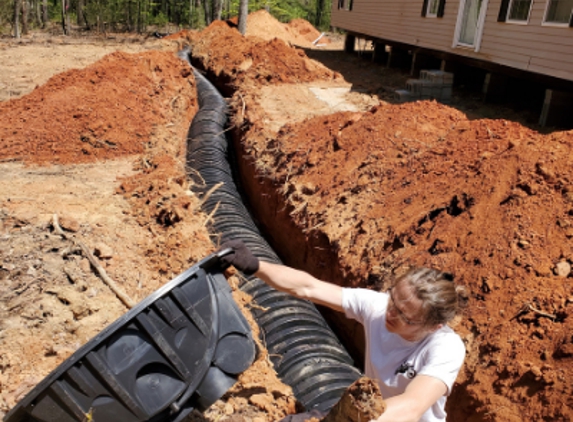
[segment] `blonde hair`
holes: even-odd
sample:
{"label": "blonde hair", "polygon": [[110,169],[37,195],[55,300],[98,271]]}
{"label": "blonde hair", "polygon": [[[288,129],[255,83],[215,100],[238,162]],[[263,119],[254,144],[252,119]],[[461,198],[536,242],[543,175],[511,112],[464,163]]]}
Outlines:
{"label": "blonde hair", "polygon": [[416,297],[422,301],[422,305],[424,324],[429,327],[449,322],[467,306],[468,296],[465,287],[460,285],[455,285],[452,274],[425,267],[419,267],[411,270],[396,279],[395,284],[403,283],[407,283],[411,288]]}

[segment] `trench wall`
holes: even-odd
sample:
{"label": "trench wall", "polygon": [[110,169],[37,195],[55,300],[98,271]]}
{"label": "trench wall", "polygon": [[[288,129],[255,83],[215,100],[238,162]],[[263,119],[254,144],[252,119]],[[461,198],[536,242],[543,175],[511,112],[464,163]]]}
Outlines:
{"label": "trench wall", "polygon": [[[233,145],[237,160],[238,176],[250,209],[266,239],[285,264],[308,272],[318,278],[342,286],[349,285],[339,265],[336,251],[324,233],[317,230],[305,232],[305,228],[296,224],[290,215],[294,208],[286,203],[281,192],[283,186],[272,178],[259,173],[254,158],[245,150],[243,141],[250,132],[235,129],[232,133]],[[363,370],[365,339],[363,326],[355,321],[347,318],[342,314],[320,306],[320,311],[355,361],[356,366]]]}

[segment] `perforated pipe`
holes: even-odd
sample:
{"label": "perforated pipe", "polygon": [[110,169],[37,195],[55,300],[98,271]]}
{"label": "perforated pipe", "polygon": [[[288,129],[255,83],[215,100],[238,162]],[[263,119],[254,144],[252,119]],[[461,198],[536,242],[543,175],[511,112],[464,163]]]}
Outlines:
{"label": "perforated pipe", "polygon": [[[279,377],[292,388],[296,398],[308,409],[328,410],[336,403],[346,388],[362,374],[353,365],[352,359],[312,303],[275,290],[256,277],[250,276],[239,287],[251,295],[260,308],[253,309],[254,316],[261,329],[264,342]],[[233,178],[233,172],[229,159],[228,141],[226,137],[226,130],[228,108],[225,100],[211,83],[194,68],[199,104],[199,110],[193,120],[188,133],[186,162],[189,170],[188,175],[193,182],[193,190],[199,194],[210,193],[203,206],[205,212],[213,215],[212,230],[221,235],[221,242],[234,239],[241,239],[259,259],[275,263],[281,263],[279,258],[262,236],[245,206]],[[179,55],[190,63],[189,51]]]}

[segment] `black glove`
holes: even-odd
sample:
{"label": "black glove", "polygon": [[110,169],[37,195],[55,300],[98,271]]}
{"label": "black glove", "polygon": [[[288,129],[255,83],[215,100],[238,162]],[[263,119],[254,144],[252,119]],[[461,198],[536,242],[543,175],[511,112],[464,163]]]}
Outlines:
{"label": "black glove", "polygon": [[251,275],[257,272],[259,268],[259,259],[255,257],[245,244],[240,240],[231,240],[222,244],[219,251],[223,251],[225,249],[230,248],[234,251],[220,258],[221,262],[225,265],[232,265],[246,275]]}

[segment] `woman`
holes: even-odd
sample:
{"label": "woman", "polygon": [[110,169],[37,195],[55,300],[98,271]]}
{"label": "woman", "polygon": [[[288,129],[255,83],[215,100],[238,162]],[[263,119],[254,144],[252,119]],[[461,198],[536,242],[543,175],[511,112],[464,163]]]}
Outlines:
{"label": "woman", "polygon": [[291,268],[258,260],[241,241],[231,241],[224,244],[223,248],[230,248],[234,251],[224,257],[223,261],[249,275],[253,274],[276,289],[344,313],[364,325],[366,337],[365,375],[377,380],[388,409],[375,422],[425,421],[446,421],[445,403],[464,360],[465,348],[461,339],[447,324],[467,304],[467,297],[462,286],[454,285],[451,275],[430,268],[416,268],[396,280],[392,288],[386,293],[356,288],[345,288],[319,280],[307,273]]}

